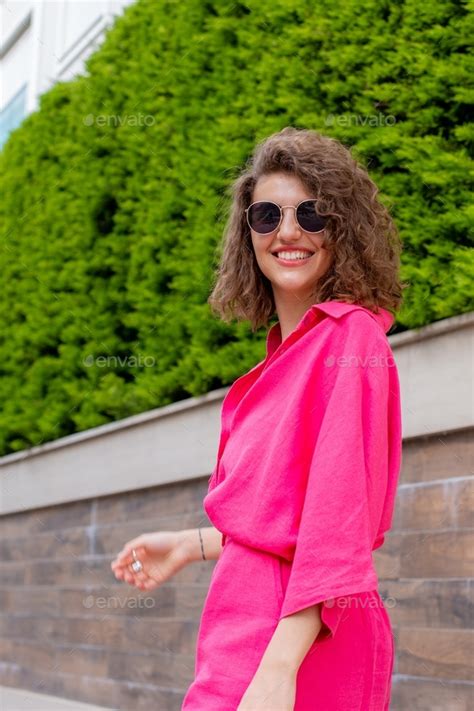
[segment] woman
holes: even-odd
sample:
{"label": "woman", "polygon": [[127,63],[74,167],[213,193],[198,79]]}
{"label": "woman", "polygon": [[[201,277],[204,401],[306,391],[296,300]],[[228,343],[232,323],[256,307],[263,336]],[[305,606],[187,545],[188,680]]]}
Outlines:
{"label": "woman", "polygon": [[267,333],[265,359],[233,383],[222,404],[220,447],[204,505],[214,528],[145,534],[127,543],[112,564],[116,577],[145,590],[151,590],[192,560],[217,559],[200,622],[194,680],[184,698],[182,711],[386,711],[389,707],[394,648],[390,621],[379,594],[371,551],[381,546],[391,523],[401,457],[401,425],[398,375],[386,334],[400,305],[404,286],[398,280],[400,245],[395,225],[377,197],[377,187],[343,144],[315,132],[288,127],[261,142],[233,187],[233,199],[219,271],[210,303],[225,321],[233,317],[250,320],[254,331],[277,313],[278,320]]}

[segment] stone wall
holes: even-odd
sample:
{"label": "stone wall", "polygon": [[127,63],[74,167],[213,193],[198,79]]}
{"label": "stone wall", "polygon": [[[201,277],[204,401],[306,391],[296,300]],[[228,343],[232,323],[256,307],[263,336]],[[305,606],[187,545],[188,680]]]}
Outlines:
{"label": "stone wall", "polygon": [[176,530],[210,524],[202,512],[202,499],[207,488],[207,478],[145,489],[7,515],[1,519],[0,608],[1,684],[84,701],[112,708],[178,710],[185,690],[193,678],[195,643],[200,614],[214,561],[193,563],[154,591],[144,592],[117,580],[110,569],[110,563],[126,541],[146,531]]}
{"label": "stone wall", "polygon": [[474,657],[473,610],[474,531],[473,527],[474,495],[474,428],[453,432],[415,438],[404,442],[402,468],[392,529],[386,538],[385,544],[375,556],[380,582],[380,592],[391,618],[395,638],[396,658],[393,677],[392,711],[468,711],[474,707],[473,670]]}

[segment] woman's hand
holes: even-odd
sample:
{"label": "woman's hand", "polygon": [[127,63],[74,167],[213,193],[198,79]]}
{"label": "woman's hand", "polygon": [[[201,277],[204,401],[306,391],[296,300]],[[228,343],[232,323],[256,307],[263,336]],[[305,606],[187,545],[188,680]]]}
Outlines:
{"label": "woman's hand", "polygon": [[[116,578],[136,587],[141,590],[149,591],[157,587],[171,577],[189,562],[188,548],[186,544],[190,533],[180,531],[174,532],[162,531],[143,534],[127,542],[111,563],[111,567]],[[134,572],[130,566],[134,561],[132,553],[133,548],[144,568],[139,572]]]}
{"label": "woman's hand", "polygon": [[250,684],[240,702],[237,711],[293,711],[295,702],[296,690],[296,672],[282,670],[281,668],[259,667]]}

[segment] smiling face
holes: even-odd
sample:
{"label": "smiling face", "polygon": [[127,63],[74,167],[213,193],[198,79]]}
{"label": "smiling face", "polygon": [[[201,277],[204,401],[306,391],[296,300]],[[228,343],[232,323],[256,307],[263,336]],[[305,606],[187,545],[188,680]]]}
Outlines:
{"label": "smiling face", "polygon": [[[251,230],[251,238],[257,262],[262,272],[271,282],[276,303],[295,299],[303,304],[310,300],[315,284],[328,269],[332,261],[330,253],[324,247],[325,230],[315,233],[306,232],[297,222],[295,209],[283,209],[283,218],[278,228],[269,234],[259,234]],[[280,206],[297,206],[301,201],[315,198],[297,177],[286,173],[274,173],[260,177],[252,194],[252,202],[270,200]]]}

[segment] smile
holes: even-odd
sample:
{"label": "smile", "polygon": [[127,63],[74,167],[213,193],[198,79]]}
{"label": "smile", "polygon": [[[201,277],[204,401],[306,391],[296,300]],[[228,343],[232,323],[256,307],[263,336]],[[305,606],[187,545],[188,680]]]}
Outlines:
{"label": "smile", "polygon": [[277,260],[280,264],[294,266],[303,264],[307,262],[314,254],[314,252],[299,250],[290,251],[290,250],[281,251],[275,252],[274,251],[273,255]]}

